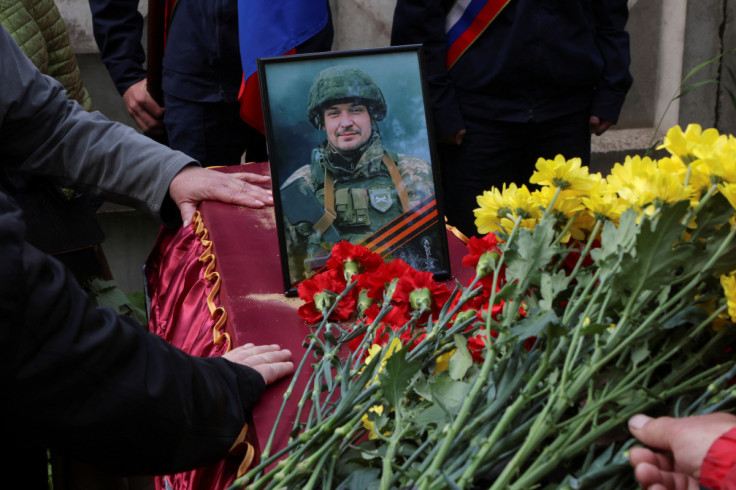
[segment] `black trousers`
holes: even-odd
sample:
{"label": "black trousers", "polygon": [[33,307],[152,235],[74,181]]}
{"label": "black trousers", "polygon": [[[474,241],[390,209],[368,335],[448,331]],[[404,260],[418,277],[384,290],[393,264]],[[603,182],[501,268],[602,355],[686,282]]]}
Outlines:
{"label": "black trousers", "polygon": [[438,154],[440,160],[445,211],[449,223],[468,236],[478,236],[473,210],[478,207],[476,197],[492,187],[502,188],[504,183],[526,184],[530,188],[529,179],[533,172],[538,158],[552,159],[559,153],[567,159],[580,157],[584,166],[589,164],[591,149],[588,121],[590,112],[588,108],[582,111],[543,122],[531,122],[522,123],[495,121],[479,118],[465,117],[466,132],[462,145],[438,144]]}
{"label": "black trousers", "polygon": [[165,109],[164,122],[168,138],[169,146],[173,149],[181,151],[197,160],[205,166],[238,165],[245,151],[247,161],[267,161],[265,139],[263,135],[239,118],[239,103],[205,103],[188,101],[164,92]]}

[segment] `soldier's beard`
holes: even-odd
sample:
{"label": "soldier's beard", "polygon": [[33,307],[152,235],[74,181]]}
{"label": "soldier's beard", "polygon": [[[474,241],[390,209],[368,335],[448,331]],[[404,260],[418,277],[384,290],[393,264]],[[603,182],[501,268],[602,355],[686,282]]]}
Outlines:
{"label": "soldier's beard", "polygon": [[368,140],[359,147],[349,150],[342,150],[334,146],[328,141],[327,144],[328,148],[335,158],[332,159],[334,165],[351,170],[360,159],[363,154],[374,141],[379,137],[379,133],[373,128],[371,136]]}

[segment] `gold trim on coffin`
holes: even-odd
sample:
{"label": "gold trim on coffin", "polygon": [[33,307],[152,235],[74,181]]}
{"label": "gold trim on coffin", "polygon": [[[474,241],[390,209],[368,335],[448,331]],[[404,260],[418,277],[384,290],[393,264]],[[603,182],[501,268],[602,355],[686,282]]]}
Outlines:
{"label": "gold trim on coffin", "polygon": [[230,336],[225,330],[225,326],[227,319],[227,313],[224,307],[216,305],[215,300],[219,292],[221,283],[221,278],[219,273],[215,271],[216,258],[212,252],[213,242],[208,239],[208,232],[199,211],[196,211],[192,218],[192,224],[195,234],[199,239],[201,244],[205,247],[205,251],[199,256],[199,261],[206,264],[204,274],[205,279],[214,283],[213,287],[207,297],[207,304],[211,317],[215,322],[213,329],[213,343],[218,346],[227,341],[227,351],[231,351],[232,345]]}
{"label": "gold trim on coffin", "polygon": [[[223,342],[227,341],[227,352],[233,348],[230,335],[224,331],[227,318],[227,313],[224,307],[215,305],[215,299],[220,290],[221,280],[220,274],[215,271],[216,257],[212,252],[213,242],[208,239],[208,232],[199,211],[196,211],[192,218],[192,224],[195,234],[206,249],[199,257],[199,262],[206,264],[203,278],[214,283],[213,287],[207,297],[207,304],[211,317],[215,322],[213,329],[213,343],[218,346]],[[245,424],[238,437],[229,452],[234,455],[243,455],[237,471],[236,478],[243,476],[251,467],[255,458],[255,448],[245,440],[249,424]]]}

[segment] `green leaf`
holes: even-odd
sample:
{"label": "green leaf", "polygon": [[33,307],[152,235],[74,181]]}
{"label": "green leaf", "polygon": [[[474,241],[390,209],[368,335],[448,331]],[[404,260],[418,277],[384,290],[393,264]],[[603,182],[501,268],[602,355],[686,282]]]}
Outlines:
{"label": "green leaf", "polygon": [[472,357],[467,347],[467,341],[465,337],[458,334],[453,335],[456,350],[449,362],[449,372],[451,379],[458,381],[462,379],[473,363]]}
{"label": "green leaf", "polygon": [[649,357],[650,353],[647,342],[645,341],[631,350],[631,360],[634,366],[638,365],[640,363]]}
{"label": "green leaf", "polygon": [[[432,392],[426,377],[422,376],[418,376],[412,386],[414,392],[419,396],[430,402],[432,401]],[[443,373],[440,375],[443,376],[447,374]]]}
{"label": "green leaf", "polygon": [[558,323],[559,319],[555,312],[551,310],[547,310],[542,312],[543,311],[530,312],[528,316],[512,327],[510,338],[517,338],[520,340],[524,340],[530,337],[536,337],[547,327]]}
{"label": "green leaf", "polygon": [[696,83],[684,90],[679,93],[674,99],[680,98],[684,96],[698,88],[707,84],[716,83],[718,83],[718,80],[713,79],[710,79],[702,81]]}
{"label": "green leaf", "polygon": [[465,398],[471,387],[470,383],[463,381],[456,381],[452,380],[448,377],[434,379],[434,382],[429,382],[433,393],[433,399],[438,402],[441,400],[442,405],[448,409],[450,413],[455,414]]}
{"label": "green leaf", "polygon": [[547,273],[542,273],[540,288],[541,294],[543,299],[539,302],[539,307],[546,309],[553,309],[554,300],[560,293],[567,289],[571,280],[562,269],[553,274]]}
{"label": "green leaf", "polygon": [[621,215],[618,227],[611,221],[607,221],[604,225],[601,234],[601,246],[591,250],[591,256],[600,270],[600,279],[603,280],[611,274],[616,272],[620,256],[629,254],[626,253],[638,232],[638,227],[636,221],[638,214],[630,208]]}
{"label": "green leaf", "polygon": [[357,469],[351,472],[349,476],[339,484],[338,488],[343,489],[362,489],[371,490],[379,487],[380,477],[380,472],[378,468],[362,467],[364,468]]}
{"label": "green leaf", "polygon": [[718,193],[711,196],[708,200],[698,212],[696,221],[697,227],[691,233],[689,240],[692,242],[701,237],[706,239],[723,227],[733,215],[734,211],[732,206],[722,194]]}
{"label": "green leaf", "polygon": [[520,290],[525,291],[529,284],[538,284],[540,272],[547,265],[557,252],[557,247],[553,243],[555,239],[554,219],[544,219],[531,231],[524,228],[518,230],[518,235],[516,243],[516,254],[506,256],[507,272],[507,282],[518,280]]}
{"label": "green leaf", "polygon": [[[721,253],[720,257],[716,259],[707,272],[710,274],[717,275],[728,273],[736,269],[736,240],[732,240],[726,248]],[[705,261],[709,258],[714,256],[730,231],[730,227],[725,226],[720,229],[713,232],[711,236],[706,243],[705,250],[699,258],[702,263],[701,269],[705,265]]]}
{"label": "green leaf", "polygon": [[406,391],[413,377],[421,369],[422,361],[417,361],[411,362],[406,360],[408,349],[402,349],[395,352],[386,360],[386,364],[384,369],[379,375],[379,379],[386,399],[393,407],[397,407],[399,400],[403,398]]}
{"label": "green leaf", "polygon": [[708,316],[706,312],[702,307],[696,306],[689,306],[680,311],[662,325],[662,328],[666,330],[678,327],[682,325],[697,325]]}
{"label": "green leaf", "polygon": [[605,331],[609,328],[609,324],[592,323],[582,327],[582,333],[585,335],[590,335],[597,334],[601,333]]}
{"label": "green leaf", "polygon": [[636,253],[632,260],[627,261],[622,264],[622,278],[624,282],[632,291],[643,290],[656,290],[669,283],[674,279],[676,271],[680,270],[687,262],[692,260],[694,246],[690,243],[677,243],[685,227],[681,222],[689,207],[689,201],[681,201],[671,206],[665,204],[661,209],[661,214],[653,221],[645,216],[641,218],[640,229],[635,245]]}
{"label": "green leaf", "polygon": [[438,404],[432,404],[424,409],[419,411],[413,421],[420,427],[427,427],[434,426],[438,427],[446,425],[449,421],[446,413]]}

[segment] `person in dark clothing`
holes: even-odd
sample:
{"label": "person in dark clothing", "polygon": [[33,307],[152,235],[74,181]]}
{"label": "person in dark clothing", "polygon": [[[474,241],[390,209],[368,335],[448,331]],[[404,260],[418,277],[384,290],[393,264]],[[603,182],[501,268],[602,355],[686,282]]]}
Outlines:
{"label": "person in dark clothing", "polygon": [[[200,358],[189,356],[126,317],[115,315],[109,308],[96,308],[62,264],[25,242],[25,228],[18,205],[0,187],[0,344],[7,350],[0,363],[0,389],[4,395],[0,411],[0,432],[7,447],[50,447],[119,474],[165,474],[197,467],[225,456],[242,431],[250,410],[267,384],[293,371],[289,352],[276,346],[243,346],[228,353],[226,358]],[[68,100],[61,84],[39,72],[23,54],[5,29],[0,28],[0,81],[0,161],[4,169],[47,176],[66,186],[75,186],[97,196],[146,210],[171,223],[189,222],[198,201],[212,199],[260,208],[270,200],[269,192],[247,182],[268,183],[247,173],[237,178],[197,167],[190,157],[164,147],[120,124],[112,123],[98,113],[87,113],[76,102]],[[2,458],[6,476],[17,470],[6,467],[13,458]]]}
{"label": "person in dark clothing", "polygon": [[[500,187],[505,183],[527,184],[538,158],[554,158],[558,153],[568,158],[579,157],[588,165],[590,157],[590,133],[600,135],[616,122],[632,79],[628,69],[630,60],[628,35],[624,29],[628,16],[627,0],[509,0],[505,2],[453,2],[446,0],[397,0],[391,38],[392,45],[423,43],[435,134],[437,139],[448,221],[467,235],[477,235],[473,213],[477,206],[476,197],[493,186]],[[474,20],[473,13],[494,3],[502,8],[484,29],[462,31]],[[468,39],[473,32],[480,32],[474,39],[458,57],[455,43]]]}
{"label": "person in dark clothing", "polygon": [[[238,94],[243,76],[238,33],[238,0],[197,1],[193,0],[177,0],[166,34],[166,48],[163,60],[162,86],[165,111],[149,95],[146,88],[146,73],[143,67],[145,56],[141,42],[143,19],[137,10],[138,0],[89,0],[93,18],[93,32],[104,62],[129,111],[139,126],[146,132],[161,132],[165,129],[170,146],[191,156],[205,165],[237,165],[246,149],[248,161],[266,161],[265,137],[241,119]],[[334,32],[330,20],[322,31],[296,48],[296,53],[303,53],[330,50]]]}

